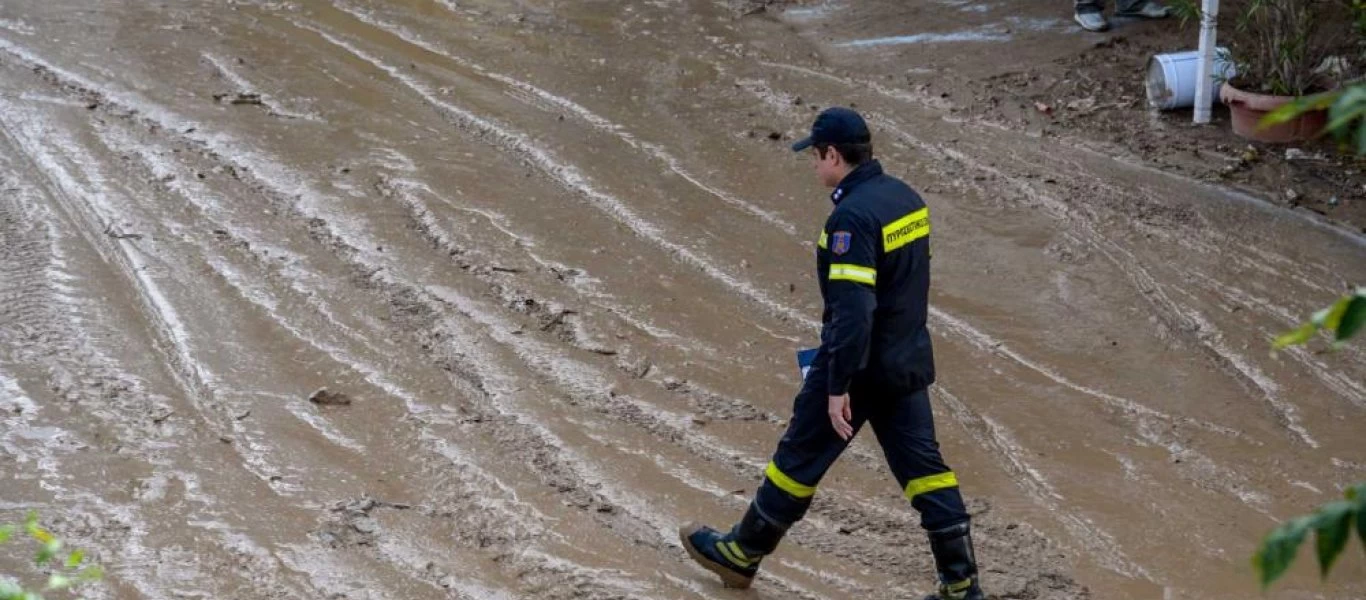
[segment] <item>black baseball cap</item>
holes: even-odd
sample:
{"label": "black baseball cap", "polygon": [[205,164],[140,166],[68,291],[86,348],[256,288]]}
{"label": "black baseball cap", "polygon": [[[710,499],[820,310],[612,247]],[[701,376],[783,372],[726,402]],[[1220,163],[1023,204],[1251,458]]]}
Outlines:
{"label": "black baseball cap", "polygon": [[792,151],[798,152],[817,144],[827,145],[840,144],[867,143],[871,142],[871,135],[864,119],[854,110],[842,107],[832,107],[826,109],[819,114],[813,123],[810,136],[800,140],[792,145]]}

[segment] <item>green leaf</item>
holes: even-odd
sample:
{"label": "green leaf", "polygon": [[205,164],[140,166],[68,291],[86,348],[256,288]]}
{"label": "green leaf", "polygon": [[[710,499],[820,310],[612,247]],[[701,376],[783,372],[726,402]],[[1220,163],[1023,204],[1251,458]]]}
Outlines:
{"label": "green leaf", "polygon": [[45,565],[55,557],[62,547],[62,542],[56,539],[52,539],[42,545],[35,558],[35,562],[39,565]]}
{"label": "green leaf", "polygon": [[53,574],[49,576],[46,591],[60,590],[71,586],[73,582],[70,578],[59,574]]}
{"label": "green leaf", "polygon": [[17,583],[8,580],[0,579],[0,600],[7,600],[20,598],[23,592],[22,588]]}
{"label": "green leaf", "polygon": [[1356,522],[1356,528],[1359,540],[1366,547],[1366,507],[1358,507]]}
{"label": "green leaf", "polygon": [[1313,517],[1299,517],[1283,524],[1267,535],[1253,558],[1253,566],[1258,576],[1261,585],[1264,590],[1273,582],[1282,576],[1292,563],[1313,521]]}
{"label": "green leaf", "polygon": [[1277,337],[1273,344],[1273,348],[1277,350],[1283,349],[1289,346],[1304,344],[1311,340],[1317,330],[1317,326],[1313,322],[1303,324],[1300,328]]}
{"label": "green leaf", "polygon": [[1350,300],[1339,320],[1336,336],[1337,341],[1344,341],[1350,338],[1360,331],[1366,324],[1366,297],[1354,296]]}
{"label": "green leaf", "polygon": [[84,569],[79,574],[77,579],[81,582],[88,582],[98,580],[103,577],[103,568],[95,564]]}
{"label": "green leaf", "polygon": [[12,525],[6,525],[0,528],[0,543],[3,543],[9,540],[12,536],[16,528]]}
{"label": "green leaf", "polygon": [[1308,112],[1327,109],[1335,104],[1342,95],[1342,91],[1335,91],[1298,98],[1281,106],[1262,117],[1258,125],[1260,129],[1289,121]]}
{"label": "green leaf", "polygon": [[1332,132],[1338,132],[1346,129],[1350,122],[1359,118],[1366,114],[1366,103],[1344,110],[1340,113],[1330,113],[1330,120],[1325,127],[1325,131]]}
{"label": "green leaf", "polygon": [[67,569],[73,569],[80,565],[84,558],[84,552],[78,549],[72,552],[68,557],[65,564]]}
{"label": "green leaf", "polygon": [[1347,303],[1351,301],[1351,297],[1341,297],[1328,308],[1321,310],[1308,319],[1316,325],[1329,331],[1337,331],[1337,326],[1343,317],[1343,313],[1347,313]]}
{"label": "green leaf", "polygon": [[1316,550],[1322,577],[1326,577],[1345,546],[1350,537],[1353,512],[1355,508],[1354,503],[1346,501],[1339,501],[1323,506],[1315,516]]}
{"label": "green leaf", "polygon": [[1364,121],[1358,125],[1357,134],[1357,155],[1366,155],[1366,121]]}
{"label": "green leaf", "polygon": [[1356,528],[1359,539],[1364,546],[1366,546],[1366,483],[1362,483],[1348,489],[1346,496],[1356,502]]}

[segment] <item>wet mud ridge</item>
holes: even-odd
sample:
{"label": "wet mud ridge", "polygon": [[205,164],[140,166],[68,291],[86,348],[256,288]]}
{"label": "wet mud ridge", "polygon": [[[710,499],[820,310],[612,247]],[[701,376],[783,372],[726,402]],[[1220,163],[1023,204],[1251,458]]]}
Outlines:
{"label": "wet mud ridge", "polygon": [[[932,95],[840,64],[894,58],[832,37],[840,3],[602,3],[309,0],[296,2],[79,3],[18,1],[0,8],[0,521],[14,521],[29,509],[108,568],[87,598],[905,598],[932,591],[932,562],[915,514],[900,495],[872,438],[859,440],[828,476],[811,511],[745,595],[722,590],[677,547],[675,527],[692,519],[723,525],[743,510],[784,427],[798,382],[792,352],[817,343],[819,307],[810,255],[829,204],[787,144],[823,105],[855,104],[870,117],[884,165],[923,191],[935,217],[935,294],[931,321],[943,381],[933,391],[941,444],[964,484],[990,596],[1011,599],[1247,597],[1246,552],[1265,530],[1366,475],[1358,427],[1366,405],[1362,351],[1266,353],[1269,338],[1366,275],[1366,243],[1357,235],[1177,173],[951,113]],[[1359,598],[1361,573],[1348,564],[1323,587],[1306,568],[1285,585],[1306,597]],[[0,554],[0,572],[38,577],[20,558]]]}

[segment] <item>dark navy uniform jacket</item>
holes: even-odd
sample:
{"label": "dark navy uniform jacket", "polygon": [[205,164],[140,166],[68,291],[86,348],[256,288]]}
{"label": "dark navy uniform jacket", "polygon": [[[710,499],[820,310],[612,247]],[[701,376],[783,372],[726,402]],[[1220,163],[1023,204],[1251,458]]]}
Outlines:
{"label": "dark navy uniform jacket", "polygon": [[822,318],[821,348],[815,360],[827,369],[829,395],[845,394],[856,377],[877,386],[912,392],[930,386],[935,376],[930,335],[926,327],[930,278],[929,210],[919,195],[902,181],[884,173],[878,161],[869,161],[852,170],[832,193],[835,206],[819,238],[817,256],[819,283],[825,306]]}

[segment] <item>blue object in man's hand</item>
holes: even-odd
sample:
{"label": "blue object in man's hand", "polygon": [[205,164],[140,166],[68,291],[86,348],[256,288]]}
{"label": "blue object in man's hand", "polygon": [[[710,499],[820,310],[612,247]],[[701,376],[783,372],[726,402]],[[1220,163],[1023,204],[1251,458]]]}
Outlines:
{"label": "blue object in man's hand", "polygon": [[805,378],[813,363],[818,350],[816,347],[809,349],[804,349],[800,350],[796,353],[797,361],[802,377]]}

